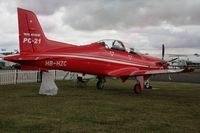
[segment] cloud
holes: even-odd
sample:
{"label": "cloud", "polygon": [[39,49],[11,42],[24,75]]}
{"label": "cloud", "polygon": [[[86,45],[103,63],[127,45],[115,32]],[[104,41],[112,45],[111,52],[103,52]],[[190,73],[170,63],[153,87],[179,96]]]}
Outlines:
{"label": "cloud", "polygon": [[[139,33],[142,36],[147,36],[148,38],[148,42],[149,42],[151,47],[154,48],[161,47],[159,46],[163,43],[169,48],[200,48],[200,33],[188,31],[188,29],[184,26],[175,27],[175,26],[168,24],[162,24],[164,25],[143,28],[142,30],[138,32],[137,29],[135,32]],[[199,29],[200,27],[200,26],[193,26],[193,28],[195,28]]]}
{"label": "cloud", "polygon": [[[164,0],[160,2],[156,0],[147,1],[145,0],[136,1],[128,0],[124,1],[120,0],[111,1],[107,1],[101,0],[103,1],[89,1],[85,2],[82,1],[78,4],[70,5],[70,8],[65,7],[65,15],[63,19],[66,24],[68,24],[74,28],[80,30],[90,30],[113,29],[125,29],[133,27],[157,26],[165,22],[176,26],[183,25],[191,25],[200,23],[200,9],[198,5],[200,5],[200,1],[194,0],[191,3],[186,0],[172,1],[168,0]],[[73,9],[73,12],[70,10]]]}
{"label": "cloud", "polygon": [[163,42],[171,51],[176,52],[176,49],[191,49],[187,51],[193,52],[192,50],[200,50],[200,15],[199,0],[177,0],[179,1],[165,0],[160,1],[154,0],[114,0],[110,1],[106,0],[56,0],[20,0],[14,1],[0,0],[0,7],[1,5],[0,14],[1,15],[0,22],[1,23],[0,30],[0,47],[9,46],[7,45],[14,47],[18,42],[17,20],[16,7],[22,7],[34,11],[37,15],[42,26],[48,38],[60,41],[80,44],[84,44],[106,38],[112,38],[122,40],[129,43],[129,47],[135,47],[144,51],[160,51],[161,45]]}
{"label": "cloud", "polygon": [[62,7],[66,7],[67,9],[68,2],[71,3],[73,3],[68,0],[18,0],[17,2],[17,6],[23,8],[31,10],[35,12],[39,15],[51,15],[53,14]]}
{"label": "cloud", "polygon": [[151,25],[152,26],[159,25],[165,21],[170,24],[175,25],[191,25],[200,23],[200,7],[199,9],[200,1],[198,0],[194,0],[190,1],[186,0],[180,0],[176,1],[166,0],[159,1],[155,0],[145,1],[147,0],[139,0],[141,1],[135,0],[136,1],[130,0],[115,0],[111,1],[103,0],[77,0],[73,1],[69,0],[61,0],[57,1],[53,0],[29,0],[27,3],[27,0],[19,0],[18,5],[35,11],[39,14],[46,15],[50,15],[54,13],[61,8],[65,8],[65,14],[63,18],[64,23],[69,25],[74,28],[78,30],[91,30],[112,29],[129,28],[133,26],[138,26],[142,27]]}
{"label": "cloud", "polygon": [[0,3],[0,17],[1,15],[0,22],[0,48],[4,48],[9,49],[17,48],[19,46],[15,45],[18,44],[18,38],[17,21],[17,16],[15,12],[16,12],[15,2],[11,1],[8,2],[4,0],[1,0]]}

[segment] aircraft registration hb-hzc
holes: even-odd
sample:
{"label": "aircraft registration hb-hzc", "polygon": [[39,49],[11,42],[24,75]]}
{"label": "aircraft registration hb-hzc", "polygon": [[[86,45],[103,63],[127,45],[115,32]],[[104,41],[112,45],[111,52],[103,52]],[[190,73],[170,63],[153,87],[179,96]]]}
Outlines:
{"label": "aircraft registration hb-hzc", "polygon": [[[158,74],[163,74],[183,72],[188,72],[193,70],[192,68],[178,69],[168,69],[169,63],[163,59],[164,58],[160,59],[143,55],[138,53],[132,48],[127,48],[124,43],[118,40],[104,40],[96,42],[86,45],[79,46],[71,44],[59,42],[47,39],[44,34],[42,29],[36,16],[33,12],[24,9],[18,8],[19,39],[20,50],[20,54],[4,57],[4,61],[5,60],[21,64],[21,70],[36,70],[45,71],[55,69],[76,72],[87,74],[97,75],[98,82],[97,83],[97,89],[104,89],[105,77],[120,77],[122,81],[126,81],[130,77],[135,77],[138,82],[134,87],[134,93],[141,93],[141,89],[149,86],[144,82],[149,79],[151,75]],[[164,45],[163,48],[163,53],[162,57],[164,57]]]}

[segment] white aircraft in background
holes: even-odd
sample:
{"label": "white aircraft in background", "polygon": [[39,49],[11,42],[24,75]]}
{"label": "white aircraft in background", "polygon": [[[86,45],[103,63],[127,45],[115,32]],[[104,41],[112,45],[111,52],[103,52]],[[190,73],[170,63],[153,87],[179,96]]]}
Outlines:
{"label": "white aircraft in background", "polygon": [[[189,65],[192,66],[197,67],[195,68],[200,69],[200,54],[187,55],[175,54],[166,54],[165,56],[166,60],[170,60],[170,65],[177,67],[185,67]],[[160,55],[153,55],[156,57],[160,57]]]}
{"label": "white aircraft in background", "polygon": [[19,53],[18,50],[12,50],[14,51],[3,49],[5,48],[0,48],[0,69],[8,69],[13,68],[11,67],[17,63],[15,63],[3,60],[2,58],[8,55],[16,54]]}
{"label": "white aircraft in background", "polygon": [[7,50],[3,48],[0,48],[0,54],[3,55],[10,55],[19,53],[18,50],[14,49],[16,50],[10,51],[12,50]]}

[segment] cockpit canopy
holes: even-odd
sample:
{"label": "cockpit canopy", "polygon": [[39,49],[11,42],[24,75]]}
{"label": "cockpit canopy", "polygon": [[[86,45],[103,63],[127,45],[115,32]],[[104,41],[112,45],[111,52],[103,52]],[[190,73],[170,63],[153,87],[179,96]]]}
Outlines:
{"label": "cockpit canopy", "polygon": [[128,44],[118,40],[108,39],[104,39],[106,40],[101,40],[97,42],[100,43],[106,47],[104,48],[110,49],[122,51],[130,53],[140,54],[141,53],[137,51],[139,50],[134,50],[136,49],[132,48],[127,47],[131,45],[128,45]]}

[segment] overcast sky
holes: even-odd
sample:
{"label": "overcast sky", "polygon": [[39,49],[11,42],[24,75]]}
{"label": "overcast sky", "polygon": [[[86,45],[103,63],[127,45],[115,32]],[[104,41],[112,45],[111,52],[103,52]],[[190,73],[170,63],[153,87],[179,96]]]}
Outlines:
{"label": "overcast sky", "polygon": [[72,0],[0,0],[0,48],[5,48],[8,50],[18,49],[18,28],[16,8],[19,7],[34,11],[38,16],[40,22],[47,37],[58,41],[79,44],[85,44],[108,38],[121,40],[129,43],[129,47],[134,47],[145,53],[154,53],[161,54],[161,46],[164,42],[166,49],[166,53],[185,54],[189,54],[200,53],[200,0]]}

